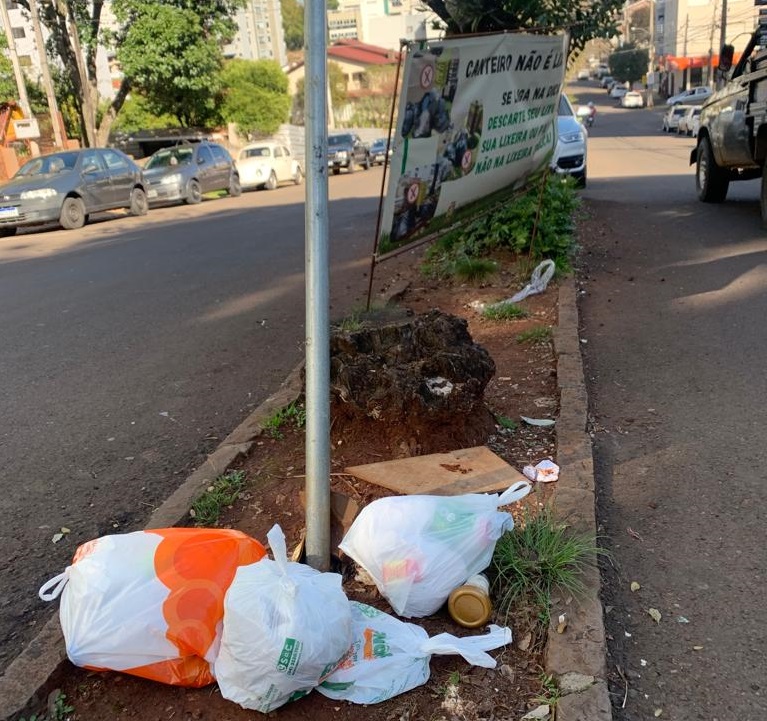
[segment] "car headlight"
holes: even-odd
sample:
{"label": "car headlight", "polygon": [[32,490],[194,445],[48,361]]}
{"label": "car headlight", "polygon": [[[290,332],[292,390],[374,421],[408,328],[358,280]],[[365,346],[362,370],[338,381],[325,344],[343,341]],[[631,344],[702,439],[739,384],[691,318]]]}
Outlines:
{"label": "car headlight", "polygon": [[39,199],[44,199],[54,197],[57,195],[57,191],[52,188],[43,188],[41,189],[30,190],[21,192],[20,197],[22,200]]}
{"label": "car headlight", "polygon": [[565,133],[559,136],[560,140],[564,143],[568,143],[583,142],[585,137],[583,133],[579,131]]}
{"label": "car headlight", "polygon": [[182,180],[182,175],[178,173],[173,173],[162,178],[161,184],[166,185],[179,184]]}
{"label": "car headlight", "polygon": [[348,151],[342,150],[336,152],[336,157],[340,158],[341,159],[346,159],[348,156]]}

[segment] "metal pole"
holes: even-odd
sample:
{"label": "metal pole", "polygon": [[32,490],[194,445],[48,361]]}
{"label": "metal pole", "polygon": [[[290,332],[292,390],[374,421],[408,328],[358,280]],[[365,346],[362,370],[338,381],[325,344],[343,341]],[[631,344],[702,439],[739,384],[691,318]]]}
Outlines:
{"label": "metal pole", "polygon": [[25,80],[20,66],[13,35],[7,5],[5,0],[0,0],[0,14],[4,28],[7,41],[9,54],[19,95],[19,103],[23,111],[25,117],[30,118],[32,117],[31,109],[28,98],[26,89]]}
{"label": "metal pole", "polygon": [[720,38],[719,49],[721,49],[726,43],[727,22],[728,4],[728,0],[722,0],[721,18],[720,25]]}
{"label": "metal pole", "polygon": [[330,387],[329,376],[329,251],[327,151],[327,129],[326,0],[306,0],[304,13],[305,21],[305,101],[306,191],[305,214],[306,326],[306,559],[311,566],[319,570],[328,570],[330,563],[330,442],[329,419]]}
{"label": "metal pole", "polygon": [[[49,67],[44,41],[40,24],[38,9],[36,0],[30,0],[29,5],[30,14],[35,34],[41,68],[44,88],[46,93],[49,112],[51,120],[55,143],[58,148],[64,148],[59,111]],[[4,0],[0,0],[1,4]]]}

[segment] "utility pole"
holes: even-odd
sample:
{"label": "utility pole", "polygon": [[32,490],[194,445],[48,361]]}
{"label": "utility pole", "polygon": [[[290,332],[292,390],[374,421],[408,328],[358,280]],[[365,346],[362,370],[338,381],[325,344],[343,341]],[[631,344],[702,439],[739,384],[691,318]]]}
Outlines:
{"label": "utility pole", "polygon": [[[683,57],[687,58],[688,38],[689,14],[687,14],[685,21],[684,41],[683,50]],[[682,91],[688,89],[688,67],[686,66],[683,71]]]}
{"label": "utility pole", "polygon": [[720,36],[719,49],[721,49],[726,43],[727,14],[728,8],[728,0],[722,0],[721,18],[720,25]]}
{"label": "utility pole", "polygon": [[5,0],[0,0],[0,13],[6,36],[9,54],[19,95],[19,102],[25,117],[30,118],[32,116],[26,89],[25,80],[21,68],[15,46],[15,42],[12,31],[7,5]]}
{"label": "utility pole", "polygon": [[717,8],[718,4],[716,0],[714,1],[714,9],[711,27],[708,58],[708,71],[707,84],[711,87],[713,87],[713,45],[717,21]]}
{"label": "utility pole", "polygon": [[[36,0],[30,0],[29,5],[31,20],[33,25],[41,69],[43,84],[46,94],[50,117],[56,146],[61,149],[65,147],[62,135],[59,111],[49,67],[41,28]],[[4,0],[0,0],[0,4],[4,4]]]}

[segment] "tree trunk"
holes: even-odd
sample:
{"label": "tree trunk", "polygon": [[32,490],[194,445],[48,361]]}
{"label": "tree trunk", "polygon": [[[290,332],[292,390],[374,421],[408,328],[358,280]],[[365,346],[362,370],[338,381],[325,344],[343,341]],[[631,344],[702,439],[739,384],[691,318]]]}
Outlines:
{"label": "tree trunk", "polygon": [[124,78],[118,91],[104,115],[98,128],[97,137],[97,142],[98,146],[103,147],[107,144],[110,132],[115,120],[127,97],[130,91],[130,81]]}

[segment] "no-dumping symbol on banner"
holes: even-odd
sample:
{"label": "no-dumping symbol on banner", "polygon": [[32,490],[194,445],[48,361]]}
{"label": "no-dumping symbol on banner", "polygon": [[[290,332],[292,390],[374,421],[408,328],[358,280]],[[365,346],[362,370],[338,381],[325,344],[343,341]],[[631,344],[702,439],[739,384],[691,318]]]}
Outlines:
{"label": "no-dumping symbol on banner", "polygon": [[431,87],[433,83],[434,79],[434,67],[431,65],[427,65],[422,68],[420,75],[420,84],[423,89],[427,89]]}
{"label": "no-dumping symbol on banner", "polygon": [[471,165],[472,155],[471,151],[468,150],[463,154],[461,162],[462,168],[466,173],[468,171]]}
{"label": "no-dumping symbol on banner", "polygon": [[408,188],[407,195],[407,199],[409,204],[414,204],[418,198],[420,188],[418,183],[412,183]]}

